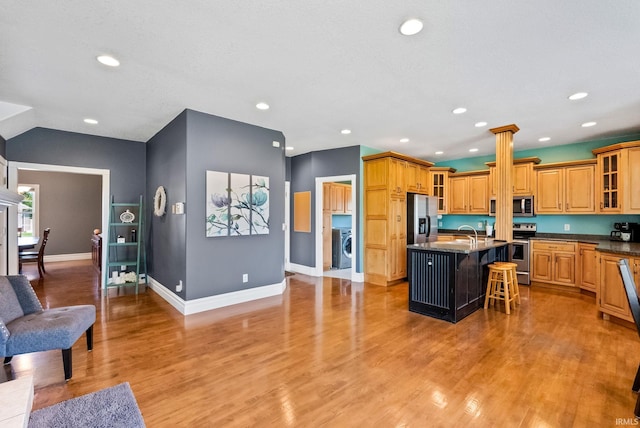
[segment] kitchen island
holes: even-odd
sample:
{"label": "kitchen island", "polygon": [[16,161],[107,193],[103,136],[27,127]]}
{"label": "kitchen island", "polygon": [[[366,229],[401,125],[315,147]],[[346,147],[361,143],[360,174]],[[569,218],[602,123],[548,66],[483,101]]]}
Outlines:
{"label": "kitchen island", "polygon": [[491,240],[480,240],[474,244],[470,239],[412,244],[407,246],[408,255],[409,307],[410,311],[455,323],[479,309],[483,307],[488,276],[488,265],[496,261],[508,261],[508,245],[507,241]]}

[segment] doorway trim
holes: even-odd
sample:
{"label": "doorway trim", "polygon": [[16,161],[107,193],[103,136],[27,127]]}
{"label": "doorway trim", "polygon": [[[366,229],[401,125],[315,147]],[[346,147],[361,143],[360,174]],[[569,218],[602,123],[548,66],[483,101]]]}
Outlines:
{"label": "doorway trim", "polygon": [[323,177],[315,177],[316,186],[315,191],[316,196],[315,201],[315,261],[314,276],[323,276],[323,239],[322,235],[323,195],[323,184],[329,182],[351,182],[351,206],[355,208],[351,217],[352,241],[352,260],[350,276],[352,281],[357,281],[357,274],[356,269],[359,252],[357,246],[358,240],[358,236],[356,224],[357,214],[356,193],[356,174],[335,176]]}
{"label": "doorway trim", "polygon": [[[110,187],[110,170],[93,168],[43,164],[9,161],[8,164],[8,186],[9,190],[17,191],[18,179],[18,170],[22,169],[46,172],[58,172],[82,174],[102,176],[102,193],[101,197],[102,205],[102,232],[108,230],[108,214]],[[8,218],[8,230],[7,234],[8,242],[8,270],[9,274],[18,274],[17,221],[17,207],[9,207]],[[102,251],[102,266],[106,266],[106,251]],[[103,281],[105,280],[101,274],[101,290],[104,286]],[[105,239],[102,244],[107,244]]]}

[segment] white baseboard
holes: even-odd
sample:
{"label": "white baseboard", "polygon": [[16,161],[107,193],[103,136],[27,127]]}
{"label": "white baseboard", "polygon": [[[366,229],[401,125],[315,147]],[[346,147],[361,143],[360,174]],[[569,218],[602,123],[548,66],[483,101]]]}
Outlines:
{"label": "white baseboard", "polygon": [[188,315],[228,306],[283,294],[286,289],[286,281],[285,279],[280,283],[262,286],[249,289],[191,300],[186,301],[172,292],[150,276],[149,277],[149,287],[180,312],[184,315]]}
{"label": "white baseboard", "polygon": [[46,255],[44,257],[44,262],[49,262],[72,261],[81,260],[92,259],[90,251],[89,253],[76,253],[68,254]]}
{"label": "white baseboard", "polygon": [[[318,277],[323,276],[323,272],[318,273],[316,268],[308,266],[300,265],[291,263],[288,271],[304,274],[310,276]],[[353,274],[351,280],[354,282],[364,282],[364,273],[360,272],[351,273]]]}
{"label": "white baseboard", "polygon": [[293,272],[299,273],[311,276],[321,276],[323,275],[318,275],[315,268],[313,267],[291,263],[290,264],[290,271]]}

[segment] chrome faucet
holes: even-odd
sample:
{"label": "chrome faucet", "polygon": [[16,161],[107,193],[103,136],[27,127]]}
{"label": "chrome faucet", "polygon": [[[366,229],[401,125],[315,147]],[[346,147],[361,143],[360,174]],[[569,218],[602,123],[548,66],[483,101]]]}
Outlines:
{"label": "chrome faucet", "polygon": [[469,236],[470,241],[470,245],[473,246],[477,245],[477,233],[476,229],[469,225],[460,225],[462,226],[458,227],[458,231],[459,231],[463,228],[469,228],[474,231],[475,237],[476,238]]}

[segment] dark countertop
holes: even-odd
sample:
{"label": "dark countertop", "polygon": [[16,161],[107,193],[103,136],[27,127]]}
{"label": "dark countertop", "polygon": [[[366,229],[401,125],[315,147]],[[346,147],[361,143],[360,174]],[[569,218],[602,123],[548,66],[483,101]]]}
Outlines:
{"label": "dark countertop", "polygon": [[489,239],[486,242],[484,238],[479,237],[477,245],[471,246],[469,240],[441,241],[436,241],[418,244],[411,244],[407,245],[407,249],[425,251],[432,251],[454,253],[461,253],[468,254],[489,249],[502,247],[508,245],[508,242],[499,240]]}

